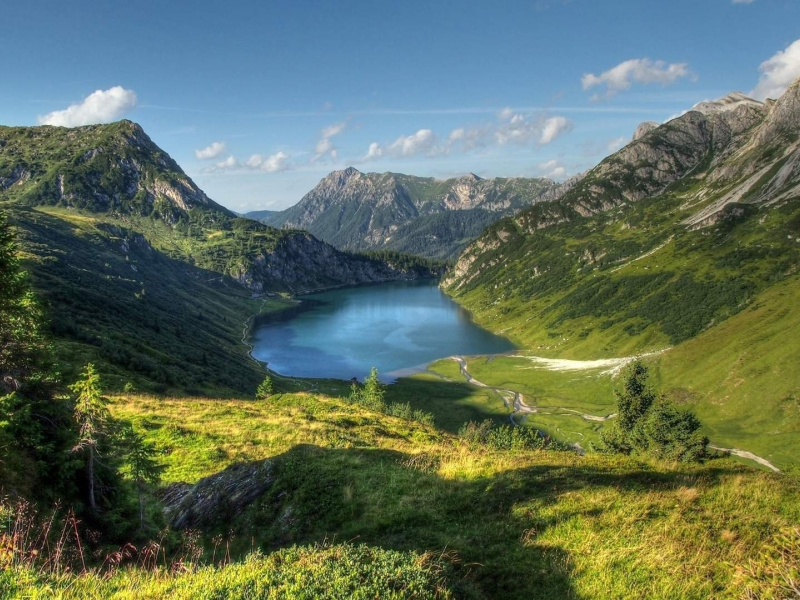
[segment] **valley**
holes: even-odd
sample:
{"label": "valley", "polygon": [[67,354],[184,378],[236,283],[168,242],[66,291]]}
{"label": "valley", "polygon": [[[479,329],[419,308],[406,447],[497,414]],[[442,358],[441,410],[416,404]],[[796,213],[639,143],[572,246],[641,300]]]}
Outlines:
{"label": "valley", "polygon": [[[777,99],[760,101],[738,92],[698,104],[663,123],[646,122],[591,169],[567,180],[565,168],[546,163],[563,183],[544,177],[481,178],[471,173],[442,179],[337,168],[288,210],[236,213],[211,199],[138,124],[125,119],[100,125],[0,127],[0,599],[11,598],[494,598],[787,598],[797,591],[800,508],[800,303],[800,82],[798,78]],[[259,170],[272,175],[295,170],[289,154],[235,156],[222,141],[194,150],[199,175],[213,182]],[[452,138],[502,146],[512,131],[541,145],[568,121],[547,115],[537,120],[507,109],[490,124]],[[371,144],[369,160],[411,152],[422,141],[427,158],[446,158],[456,145],[423,130],[389,145]],[[340,164],[334,138],[356,122],[323,127],[307,169]]]}

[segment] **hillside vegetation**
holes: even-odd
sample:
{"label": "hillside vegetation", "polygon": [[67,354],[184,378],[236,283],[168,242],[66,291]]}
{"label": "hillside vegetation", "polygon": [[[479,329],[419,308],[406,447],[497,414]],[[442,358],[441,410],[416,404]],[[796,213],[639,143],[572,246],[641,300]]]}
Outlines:
{"label": "hillside vegetation", "polygon": [[[460,258],[444,288],[474,313],[478,323],[508,336],[523,348],[519,357],[498,359],[485,368],[473,364],[478,380],[524,392],[535,406],[580,408],[599,417],[610,413],[599,399],[611,377],[587,363],[564,369],[549,368],[540,358],[589,361],[643,354],[654,363],[662,384],[677,401],[694,407],[715,443],[760,452],[784,465],[794,462],[800,429],[800,412],[794,399],[800,389],[794,296],[800,264],[800,80],[777,101],[763,104],[735,94],[717,102],[705,103],[663,125],[646,129],[632,143],[602,162],[555,202],[540,204],[489,228]],[[581,380],[582,397],[568,400],[570,380]],[[547,415],[547,431],[557,432],[552,417]],[[584,419],[576,433],[586,435]]]}
{"label": "hillside vegetation", "polygon": [[[134,396],[113,398],[112,414],[131,421],[160,452],[165,484],[196,483],[233,465],[269,464],[270,474],[264,493],[236,513],[222,505],[197,522],[210,554],[217,534],[228,540],[231,557],[241,557],[260,547],[267,557],[252,556],[242,563],[175,576],[141,569],[114,571],[109,580],[93,575],[13,575],[20,596],[46,588],[62,590],[66,597],[151,597],[168,591],[182,597],[201,586],[240,598],[255,590],[276,596],[292,593],[315,595],[323,577],[335,577],[326,591],[332,597],[347,597],[347,590],[360,589],[360,597],[393,589],[401,597],[431,595],[434,589],[459,597],[551,598],[556,597],[737,597],[749,592],[764,597],[784,597],[781,569],[797,567],[781,550],[798,548],[796,482],[787,476],[754,471],[725,458],[682,468],[629,458],[544,450],[506,451],[471,445],[448,434],[399,418],[380,415],[335,398],[304,393],[276,394],[263,402]],[[357,547],[313,547],[327,540],[356,540]],[[306,546],[270,554],[276,548],[293,544]]]}

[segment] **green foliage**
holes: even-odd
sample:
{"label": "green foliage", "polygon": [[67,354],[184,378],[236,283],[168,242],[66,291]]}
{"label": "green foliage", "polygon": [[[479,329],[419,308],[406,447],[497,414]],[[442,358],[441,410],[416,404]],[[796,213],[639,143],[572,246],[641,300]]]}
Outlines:
{"label": "green foliage", "polygon": [[496,450],[512,450],[516,451],[540,449],[561,450],[572,450],[568,445],[541,435],[536,429],[524,426],[514,426],[506,424],[498,425],[490,419],[477,423],[472,421],[463,425],[459,431],[458,436],[472,447],[483,446]]}
{"label": "green foliage", "polygon": [[617,411],[617,418],[602,430],[601,437],[604,448],[611,451],[628,454],[633,452],[664,460],[684,462],[697,462],[707,457],[708,439],[700,433],[701,424],[698,418],[688,411],[678,409],[669,401],[656,395],[648,386],[648,368],[640,361],[636,361],[627,368],[622,391],[615,390]]}
{"label": "green foliage", "polygon": [[622,390],[615,390],[617,413],[617,421],[621,430],[627,434],[631,433],[647,413],[655,400],[656,396],[648,386],[648,369],[643,362],[636,360],[628,367],[625,377]]}
{"label": "green foliage", "polygon": [[74,407],[74,415],[79,428],[77,449],[97,446],[99,438],[107,432],[107,427],[110,416],[107,406],[108,402],[102,395],[100,384],[100,377],[93,364],[89,363],[81,374],[81,378],[69,387],[76,396]]}
{"label": "green foliage", "polygon": [[265,399],[274,394],[274,386],[273,381],[271,376],[267,375],[264,379],[259,385],[256,391],[255,399]]}
{"label": "green foliage", "polygon": [[446,263],[442,261],[413,254],[384,249],[378,250],[369,250],[352,253],[356,257],[361,256],[369,259],[386,263],[396,269],[406,272],[414,272],[421,276],[427,276],[443,272],[447,265]]}
{"label": "green foliage", "polygon": [[431,413],[418,409],[414,409],[409,402],[385,402],[386,388],[380,381],[377,369],[373,367],[364,382],[363,387],[353,382],[348,399],[350,403],[358,404],[373,411],[417,422],[434,427],[434,417]]}
{"label": "green foliage", "polygon": [[145,525],[145,501],[147,496],[151,496],[155,488],[159,483],[165,467],[158,460],[159,452],[153,443],[148,440],[140,433],[134,430],[132,426],[126,423],[120,429],[118,434],[120,442],[119,448],[124,454],[124,461],[127,474],[135,488],[139,507],[139,529],[143,529]]}
{"label": "green foliage", "polygon": [[81,600],[88,598],[124,599],[167,598],[186,600],[197,598],[237,600],[293,598],[342,600],[385,598],[389,599],[416,598],[444,599],[454,597],[448,588],[447,574],[450,568],[444,557],[430,553],[406,552],[346,543],[333,545],[326,544],[286,548],[267,555],[256,552],[237,563],[186,570],[179,565],[173,570],[119,569],[107,574],[95,571],[80,575],[49,575],[23,568],[0,572],[0,585],[16,597],[41,597],[54,595],[65,600]]}
{"label": "green foliage", "polygon": [[42,314],[29,289],[26,274],[20,269],[15,238],[10,228],[5,214],[0,211],[0,392],[19,389],[23,380],[34,372],[43,349],[43,341],[40,329]]}

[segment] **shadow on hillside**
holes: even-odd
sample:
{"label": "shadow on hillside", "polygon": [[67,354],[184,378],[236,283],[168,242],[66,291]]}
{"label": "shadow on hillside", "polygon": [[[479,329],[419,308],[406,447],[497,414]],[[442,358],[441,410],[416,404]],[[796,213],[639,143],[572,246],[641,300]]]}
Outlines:
{"label": "shadow on hillside", "polygon": [[60,217],[35,210],[16,207],[10,213],[19,232],[22,247],[27,253],[25,267],[29,270],[37,296],[46,307],[53,335],[61,345],[59,356],[67,378],[74,377],[87,361],[99,363],[104,374],[104,382],[113,389],[121,389],[127,381],[132,381],[138,389],[160,393],[184,391],[187,395],[236,396],[252,393],[263,378],[263,370],[247,357],[241,339],[249,294],[230,278],[172,257],[152,246],[136,231],[119,226],[100,223],[83,229]]}
{"label": "shadow on hillside", "polygon": [[[453,552],[458,556],[454,579],[459,595],[525,598],[578,598],[571,582],[573,565],[568,551],[537,540],[551,528],[576,517],[597,517],[599,508],[576,506],[564,495],[587,488],[611,488],[624,492],[670,491],[686,485],[685,476],[653,472],[629,462],[627,471],[615,471],[589,466],[533,466],[470,479],[452,479],[439,476],[440,459],[380,449],[335,449],[301,444],[273,459],[276,476],[269,489],[237,518],[222,518],[208,535],[233,532],[235,552],[242,555],[257,546],[269,551],[286,545],[330,541],[350,541],[399,550]],[[703,478],[714,480],[730,470],[702,468]]]}
{"label": "shadow on hillside", "polygon": [[[471,421],[479,422],[490,417],[498,423],[507,423],[510,410],[506,408],[500,396],[490,389],[477,388],[463,381],[454,381],[443,379],[424,379],[403,378],[387,387],[386,400],[390,402],[408,402],[414,408],[433,413],[437,428],[456,434],[462,425]],[[477,401],[482,397],[489,399]]]}

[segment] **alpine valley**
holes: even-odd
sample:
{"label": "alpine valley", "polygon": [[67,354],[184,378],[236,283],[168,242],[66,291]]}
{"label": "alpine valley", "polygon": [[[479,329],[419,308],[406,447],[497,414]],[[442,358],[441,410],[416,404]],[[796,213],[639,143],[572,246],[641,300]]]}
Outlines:
{"label": "alpine valley", "polygon": [[[0,598],[790,598],[798,594],[800,405],[800,86],[798,79],[777,99],[760,102],[738,93],[705,102],[664,123],[643,123],[628,143],[585,173],[558,184],[548,179],[459,177],[445,180],[348,169],[333,171],[291,208],[239,216],[209,198],[138,124],[125,120],[99,125],[0,128]],[[467,308],[451,320],[507,337],[516,349],[493,356],[447,356],[404,372],[387,386],[374,371],[360,381],[299,377],[267,369],[251,357],[254,329],[278,322],[285,334],[267,342],[307,350],[312,367],[322,356],[286,324],[307,306],[305,331],[324,332],[332,295],[345,307],[350,286],[435,278],[433,318]],[[353,327],[351,313],[325,351],[347,359],[349,341],[378,356],[380,343]],[[417,343],[403,326],[380,328],[382,303],[361,295],[373,328],[408,351]]]}

